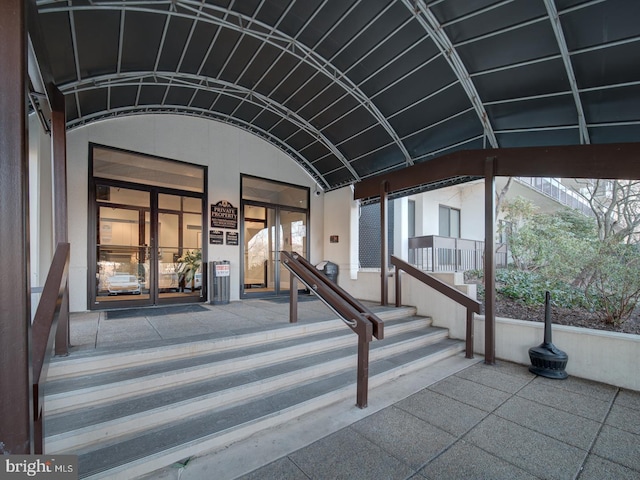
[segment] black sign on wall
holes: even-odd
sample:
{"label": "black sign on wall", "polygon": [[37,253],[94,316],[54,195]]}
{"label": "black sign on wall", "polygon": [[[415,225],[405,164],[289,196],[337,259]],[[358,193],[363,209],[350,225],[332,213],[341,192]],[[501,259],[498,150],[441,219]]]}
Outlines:
{"label": "black sign on wall", "polygon": [[226,244],[235,246],[239,245],[239,241],[238,232],[232,232],[228,231],[227,233],[226,231]]}
{"label": "black sign on wall", "polygon": [[211,204],[211,228],[238,229],[238,208],[233,206],[231,203],[225,200],[221,200],[215,204]]}
{"label": "black sign on wall", "polygon": [[224,238],[223,233],[223,231],[219,230],[210,230],[209,235],[209,243],[212,245],[223,245]]}

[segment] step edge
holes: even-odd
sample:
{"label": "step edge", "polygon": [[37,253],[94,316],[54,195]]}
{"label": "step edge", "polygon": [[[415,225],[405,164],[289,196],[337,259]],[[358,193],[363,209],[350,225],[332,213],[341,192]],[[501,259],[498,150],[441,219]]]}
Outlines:
{"label": "step edge", "polygon": [[[185,458],[201,455],[246,438],[256,433],[282,424],[290,420],[300,417],[304,414],[325,407],[354,395],[354,384],[350,384],[333,391],[254,420],[236,427],[232,427],[220,433],[187,442],[171,449],[156,453],[150,456],[117,466],[113,469],[97,472],[93,475],[81,478],[89,480],[96,480],[106,478],[117,480],[129,480],[133,476],[138,476],[150,473],[157,470],[157,461],[161,458],[166,459],[161,462],[165,465],[170,465]],[[398,371],[402,371],[401,375],[405,375],[409,372],[400,366],[370,377],[370,389],[383,384],[390,378],[396,378]],[[155,464],[156,468],[150,470],[145,466],[150,463]],[[459,352],[459,350],[444,357],[452,356]],[[451,346],[446,349],[452,350]]]}
{"label": "step edge", "polygon": [[[48,449],[59,454],[73,448],[82,448],[100,444],[100,439],[93,439],[106,429],[112,429],[135,419],[136,428],[132,428],[127,431],[117,433],[123,435],[143,431],[147,428],[164,425],[172,422],[174,417],[183,418],[215,410],[235,402],[246,401],[266,393],[274,393],[278,390],[296,385],[301,385],[330,375],[334,375],[354,368],[357,363],[357,354],[351,354],[320,364],[316,364],[296,371],[293,375],[289,372],[219,391],[164,405],[151,410],[126,416],[57,434],[44,440]],[[383,345],[370,354],[371,363],[389,358],[401,353],[437,343],[445,338],[440,332],[430,332],[429,334],[388,345]],[[194,402],[204,402],[229,396],[223,403],[217,403],[215,408],[205,408],[193,411]],[[173,412],[171,417],[163,416],[161,421],[141,424],[140,421],[166,411],[168,408]],[[73,445],[67,441],[71,437],[76,441]],[[180,409],[184,406],[190,412],[184,412]],[[439,353],[435,352],[425,358]],[[238,397],[231,398],[236,393]],[[90,437],[85,442],[84,437]],[[63,446],[58,446],[61,442]]]}
{"label": "step edge", "polygon": [[[182,342],[177,344],[158,346],[137,350],[91,354],[71,358],[67,357],[56,358],[49,364],[48,380],[58,380],[64,378],[71,378],[89,374],[97,370],[104,371],[104,362],[112,363],[111,371],[123,368],[130,364],[143,365],[160,360],[176,359],[191,356],[194,350],[202,354],[220,350],[220,343],[232,343],[226,349],[232,349],[241,348],[248,345],[277,341],[313,332],[318,333],[339,330],[344,323],[338,318],[303,324],[292,324],[269,330],[264,330],[243,334],[226,336],[215,339],[199,340],[195,342]],[[377,313],[382,320],[395,320],[404,316],[411,316],[406,312],[415,312],[415,307],[399,307],[404,314],[400,315],[395,309]],[[178,349],[178,353],[168,355],[164,353]]]}

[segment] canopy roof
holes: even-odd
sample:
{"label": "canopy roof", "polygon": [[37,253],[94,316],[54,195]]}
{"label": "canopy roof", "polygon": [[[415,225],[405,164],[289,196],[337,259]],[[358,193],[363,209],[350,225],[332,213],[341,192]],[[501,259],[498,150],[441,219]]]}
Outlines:
{"label": "canopy roof", "polygon": [[65,95],[68,129],[114,116],[154,112],[194,115],[229,123],[264,137],[300,163],[323,189],[332,189],[463,149],[590,144],[637,141],[640,133],[640,2],[625,0],[212,0],[37,0],[39,19],[54,83]]}

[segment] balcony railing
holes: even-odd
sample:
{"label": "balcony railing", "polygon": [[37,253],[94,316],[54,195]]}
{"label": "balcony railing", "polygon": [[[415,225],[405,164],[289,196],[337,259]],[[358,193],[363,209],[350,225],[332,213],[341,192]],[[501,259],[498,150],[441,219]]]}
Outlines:
{"label": "balcony railing", "polygon": [[574,191],[562,183],[559,179],[546,177],[515,177],[518,181],[531,187],[555,200],[560,203],[589,216],[593,216],[593,213],[587,201]]}
{"label": "balcony railing", "polygon": [[[427,236],[413,237],[408,239],[409,255],[409,263],[421,270],[433,272],[479,270],[484,269],[484,245],[483,241],[429,235]],[[508,258],[507,244],[498,244],[495,257],[497,266],[502,267],[506,266]]]}

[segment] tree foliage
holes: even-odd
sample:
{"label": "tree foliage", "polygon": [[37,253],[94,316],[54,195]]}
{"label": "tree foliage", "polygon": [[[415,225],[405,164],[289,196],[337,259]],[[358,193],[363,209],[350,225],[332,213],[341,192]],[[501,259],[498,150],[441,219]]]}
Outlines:
{"label": "tree foliage", "polygon": [[569,209],[550,214],[540,212],[530,201],[519,198],[504,206],[505,219],[511,222],[512,228],[508,235],[508,241],[515,271],[501,274],[499,292],[528,303],[542,302],[544,290],[551,290],[556,304],[564,306],[577,306],[590,308],[598,312],[606,323],[619,323],[631,314],[640,299],[640,250],[627,242],[627,238],[616,234],[603,235],[602,224],[596,220]]}

